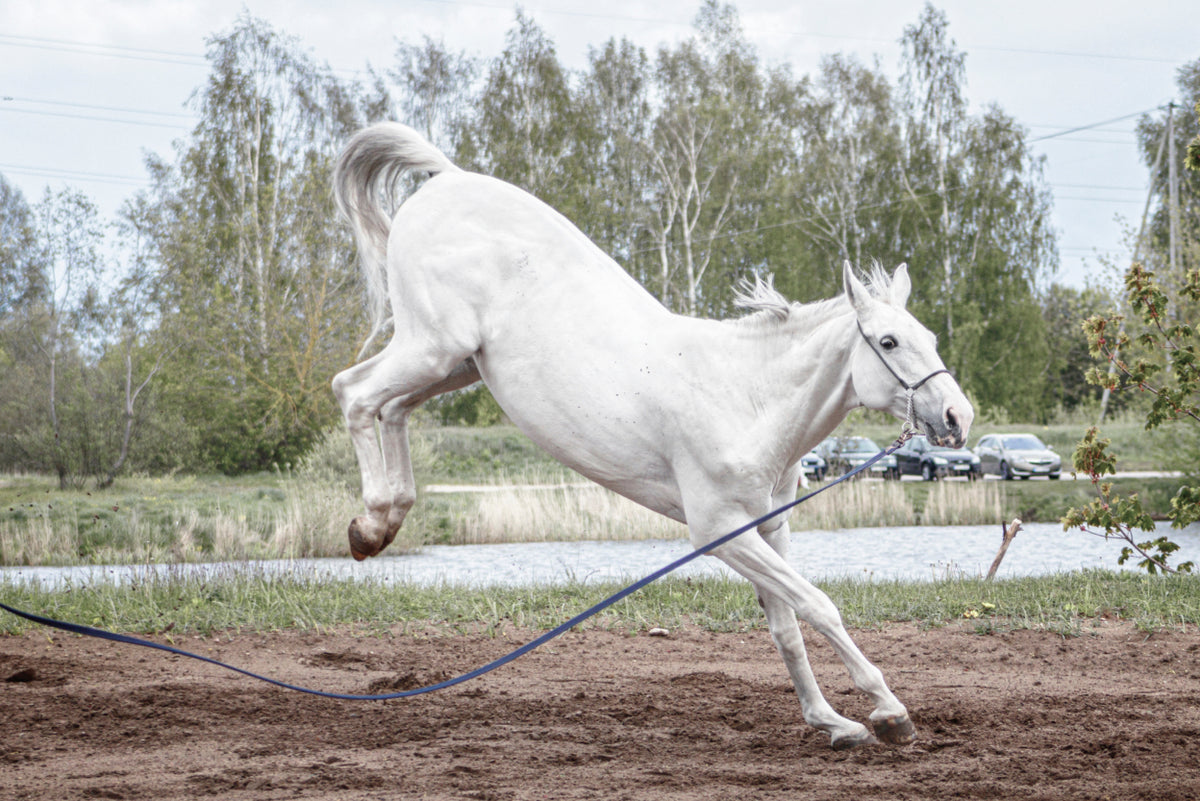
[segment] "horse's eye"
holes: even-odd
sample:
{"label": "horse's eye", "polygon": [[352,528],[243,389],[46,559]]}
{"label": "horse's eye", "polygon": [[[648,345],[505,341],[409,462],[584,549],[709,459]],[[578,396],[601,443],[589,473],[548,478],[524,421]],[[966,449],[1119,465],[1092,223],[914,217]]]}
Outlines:
{"label": "horse's eye", "polygon": [[886,351],[892,351],[897,345],[895,338],[889,335],[890,336],[884,336],[880,341],[881,347]]}

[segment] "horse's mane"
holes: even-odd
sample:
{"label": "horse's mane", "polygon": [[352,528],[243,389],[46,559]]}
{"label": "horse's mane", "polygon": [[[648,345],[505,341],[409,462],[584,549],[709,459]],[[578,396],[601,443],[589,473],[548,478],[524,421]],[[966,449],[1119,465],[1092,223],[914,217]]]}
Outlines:
{"label": "horse's mane", "polygon": [[[774,288],[772,273],[764,277],[757,275],[752,280],[744,278],[739,281],[735,291],[734,306],[751,311],[736,322],[764,325],[790,322],[802,325],[807,328],[815,328],[828,319],[846,310],[846,299],[844,293],[829,299],[805,303],[791,302]],[[891,278],[879,263],[873,263],[870,272],[862,279],[873,297],[888,303]]]}

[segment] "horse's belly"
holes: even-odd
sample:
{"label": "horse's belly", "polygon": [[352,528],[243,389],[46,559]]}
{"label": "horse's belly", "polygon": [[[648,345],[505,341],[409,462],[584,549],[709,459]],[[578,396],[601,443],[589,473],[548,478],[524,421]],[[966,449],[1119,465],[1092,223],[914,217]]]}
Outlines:
{"label": "horse's belly", "polygon": [[538,362],[519,365],[494,365],[484,354],[476,358],[482,377],[506,415],[541,448],[562,463],[590,479],[662,514],[682,521],[682,505],[678,487],[670,462],[670,431],[654,401],[657,394],[647,386],[622,379],[630,376],[614,374],[605,380],[577,360],[558,361],[544,351]]}

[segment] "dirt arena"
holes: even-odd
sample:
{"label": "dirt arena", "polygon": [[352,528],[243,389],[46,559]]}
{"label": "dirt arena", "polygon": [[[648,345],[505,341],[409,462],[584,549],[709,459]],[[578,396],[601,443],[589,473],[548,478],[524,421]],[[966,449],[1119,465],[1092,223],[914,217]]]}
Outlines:
{"label": "dirt arena", "polygon": [[[687,628],[664,638],[593,631],[570,634],[481,679],[437,694],[390,702],[338,702],[279,690],[202,663],[158,652],[39,630],[0,640],[0,799],[438,799],[936,799],[1200,799],[1200,632],[1146,634],[1126,624],[1108,624],[1075,638],[1029,631],[981,636],[968,624],[933,630],[901,625],[852,633],[908,706],[920,732],[915,745],[833,752],[824,734],[808,728],[766,631],[722,635]],[[499,637],[441,632],[385,638],[344,632],[241,634],[227,641],[188,639],[177,644],[285,680],[342,692],[384,692],[440,680],[488,661],[531,636],[518,630]],[[825,643],[810,638],[813,663],[833,705],[862,720],[871,711]]]}

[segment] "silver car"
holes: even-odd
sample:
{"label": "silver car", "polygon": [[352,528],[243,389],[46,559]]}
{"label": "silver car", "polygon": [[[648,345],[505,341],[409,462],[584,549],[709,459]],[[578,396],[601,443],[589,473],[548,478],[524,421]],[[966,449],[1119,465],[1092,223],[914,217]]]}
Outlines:
{"label": "silver car", "polygon": [[1059,479],[1061,472],[1061,457],[1047,446],[1035,435],[1023,434],[990,434],[981,438],[974,450],[980,461],[982,472],[995,474],[1007,480],[1017,477],[1027,479],[1036,475]]}

